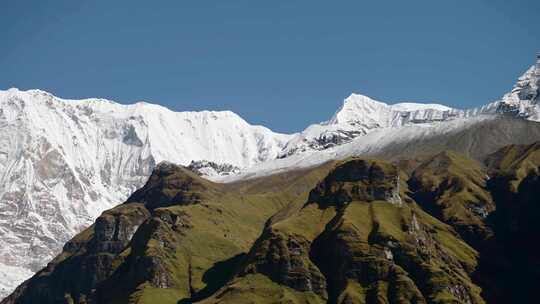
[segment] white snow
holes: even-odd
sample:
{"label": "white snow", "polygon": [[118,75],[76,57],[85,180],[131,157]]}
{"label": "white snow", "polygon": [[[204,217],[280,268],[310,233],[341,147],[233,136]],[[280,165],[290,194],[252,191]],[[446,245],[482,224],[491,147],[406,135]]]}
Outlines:
{"label": "white snow", "polygon": [[366,96],[358,94],[352,94],[343,101],[342,107],[338,110],[330,120],[310,126],[300,133],[293,136],[279,155],[283,157],[302,152],[325,149],[331,146],[338,145],[349,141],[356,137],[364,135],[381,128],[398,127],[415,124],[430,123],[449,120],[461,117],[469,116],[466,111],[455,109],[438,104],[400,103],[393,105],[378,101]]}
{"label": "white snow", "polygon": [[407,112],[421,110],[426,110],[431,109],[439,111],[450,111],[454,109],[440,104],[420,103],[403,102],[401,103],[397,103],[389,106],[395,111],[400,111]]}
{"label": "white snow", "polygon": [[33,275],[33,272],[24,267],[10,266],[4,264],[0,264],[0,300],[6,295],[10,292],[14,290],[19,284]]}

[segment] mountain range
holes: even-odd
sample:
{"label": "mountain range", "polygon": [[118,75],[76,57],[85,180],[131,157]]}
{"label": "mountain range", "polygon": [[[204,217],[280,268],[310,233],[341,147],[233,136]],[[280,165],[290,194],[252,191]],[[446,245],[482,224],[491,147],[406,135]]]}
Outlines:
{"label": "mountain range", "polygon": [[[531,218],[509,203],[513,198],[529,208],[539,166],[536,140],[540,141],[540,58],[500,100],[475,109],[459,110],[436,104],[399,103],[391,105],[352,93],[328,121],[312,125],[297,134],[281,134],[250,124],[232,112],[174,112],[160,106],[141,102],[129,106],[102,99],[65,100],[39,90],[21,91],[14,89],[0,92],[0,286],[5,297],[24,280],[38,273],[2,303],[87,303],[145,303],[158,296],[171,303],[200,301],[234,303],[249,302],[249,298],[281,297],[279,301],[349,303],[382,301],[415,303],[455,301],[465,303],[495,302],[516,296],[515,291],[497,292],[503,281],[489,274],[492,269],[508,270],[497,262],[531,261],[533,257],[509,252],[491,260],[483,258],[483,252],[513,244],[524,246],[522,238],[511,240],[516,233],[499,210],[516,213],[520,233],[530,226]],[[121,288],[114,288],[118,279],[127,284]],[[524,273],[524,277],[538,278],[535,273]]]}

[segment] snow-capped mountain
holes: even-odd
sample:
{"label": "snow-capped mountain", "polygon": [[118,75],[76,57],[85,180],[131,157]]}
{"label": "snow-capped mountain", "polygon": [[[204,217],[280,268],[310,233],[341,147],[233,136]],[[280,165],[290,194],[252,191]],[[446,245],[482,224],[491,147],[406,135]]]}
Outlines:
{"label": "snow-capped mountain", "polygon": [[508,113],[515,116],[526,118],[529,120],[540,121],[540,51],[537,56],[537,61],[535,65],[530,67],[518,80],[511,92],[507,93],[497,105],[497,111],[501,113]]}
{"label": "snow-capped mountain", "polygon": [[344,101],[343,105],[328,121],[310,126],[300,133],[289,135],[276,133],[262,126],[252,126],[232,112],[173,112],[161,106],[142,102],[130,105],[122,105],[105,99],[65,100],[39,90],[21,91],[14,89],[0,92],[0,299],[54,256],[68,239],[88,225],[104,210],[124,201],[131,192],[142,185],[157,162],[167,161],[187,166],[199,173],[224,182],[279,172],[352,155],[381,153],[392,147],[406,151],[416,145],[450,145],[468,136],[467,130],[476,128],[473,137],[484,129],[499,130],[505,139],[500,142],[525,141],[522,126],[497,128],[497,117],[502,115],[540,121],[540,53],[536,62],[518,81],[514,88],[500,100],[475,109],[462,110],[436,104],[401,103],[390,105],[362,95],[352,94]]}
{"label": "snow-capped mountain", "polygon": [[348,142],[359,136],[365,135],[374,130],[383,128],[396,127],[412,124],[429,123],[448,120],[457,117],[465,116],[465,111],[450,108],[442,105],[436,104],[401,103],[390,105],[360,94],[353,94],[346,98],[341,107],[330,120],[310,126],[302,132],[292,137],[278,157],[283,158],[301,152],[316,150],[322,150]]}
{"label": "snow-capped mountain", "polygon": [[252,126],[232,112],[173,112],[161,106],[141,102],[133,105],[122,105],[104,99],[64,100],[39,90],[23,91],[12,89],[0,92],[0,291],[0,298],[37,270],[58,253],[62,245],[75,234],[90,224],[104,210],[125,200],[131,192],[143,185],[156,163],[165,160],[184,165],[203,160],[218,164],[226,163],[233,168],[250,166],[256,163],[275,158],[290,136],[276,133],[262,126]]}
{"label": "snow-capped mountain", "polygon": [[524,75],[519,78],[513,89],[500,100],[480,107],[466,110],[452,108],[439,104],[399,103],[390,105],[359,94],[352,94],[344,100],[342,107],[338,110],[330,120],[317,124],[311,125],[303,131],[293,136],[287,143],[284,149],[279,153],[279,158],[284,158],[301,152],[323,150],[349,142],[353,139],[379,129],[425,124],[430,124],[486,114],[501,114],[524,118],[535,121],[540,121],[540,54],[538,54],[536,64],[530,67]]}

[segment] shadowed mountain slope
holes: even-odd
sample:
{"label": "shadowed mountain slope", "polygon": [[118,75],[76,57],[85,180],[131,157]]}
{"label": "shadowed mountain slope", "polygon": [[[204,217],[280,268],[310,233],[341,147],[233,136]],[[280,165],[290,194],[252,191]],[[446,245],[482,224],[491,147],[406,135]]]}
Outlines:
{"label": "shadowed mountain slope", "polygon": [[410,141],[402,141],[392,145],[387,146],[372,155],[384,158],[410,158],[414,155],[426,156],[435,154],[449,150],[455,151],[475,160],[482,161],[494,151],[508,145],[517,144],[530,144],[540,141],[540,123],[533,121],[529,121],[506,116],[500,116],[494,119],[486,119],[478,122],[471,127],[444,134],[436,134],[432,136],[419,137]]}
{"label": "shadowed mountain slope", "polygon": [[487,186],[496,205],[496,210],[485,220],[494,230],[494,237],[480,248],[481,256],[478,274],[478,281],[485,285],[485,298],[491,303],[508,303],[512,302],[529,303],[537,298],[538,288],[540,281],[540,265],[537,248],[540,241],[540,229],[538,224],[540,219],[540,143],[529,145],[513,145],[505,147],[488,157],[486,163],[491,173]]}

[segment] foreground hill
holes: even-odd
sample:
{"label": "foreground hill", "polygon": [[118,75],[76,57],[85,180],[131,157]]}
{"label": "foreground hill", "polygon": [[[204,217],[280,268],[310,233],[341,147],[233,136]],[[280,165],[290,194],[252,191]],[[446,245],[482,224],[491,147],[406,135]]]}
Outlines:
{"label": "foreground hill", "polygon": [[[123,204],[103,213],[94,224],[67,243],[62,253],[7,298],[2,303],[298,303],[488,303],[527,302],[540,278],[534,246],[539,241],[537,228],[540,163],[540,143],[526,145],[511,145],[493,152],[481,163],[456,152],[446,151],[426,157],[390,162],[376,159],[354,158],[328,162],[320,166],[226,184],[210,182],[179,166],[163,163],[156,168],[144,187],[138,190]],[[512,284],[506,284],[508,276],[512,276]]]}

